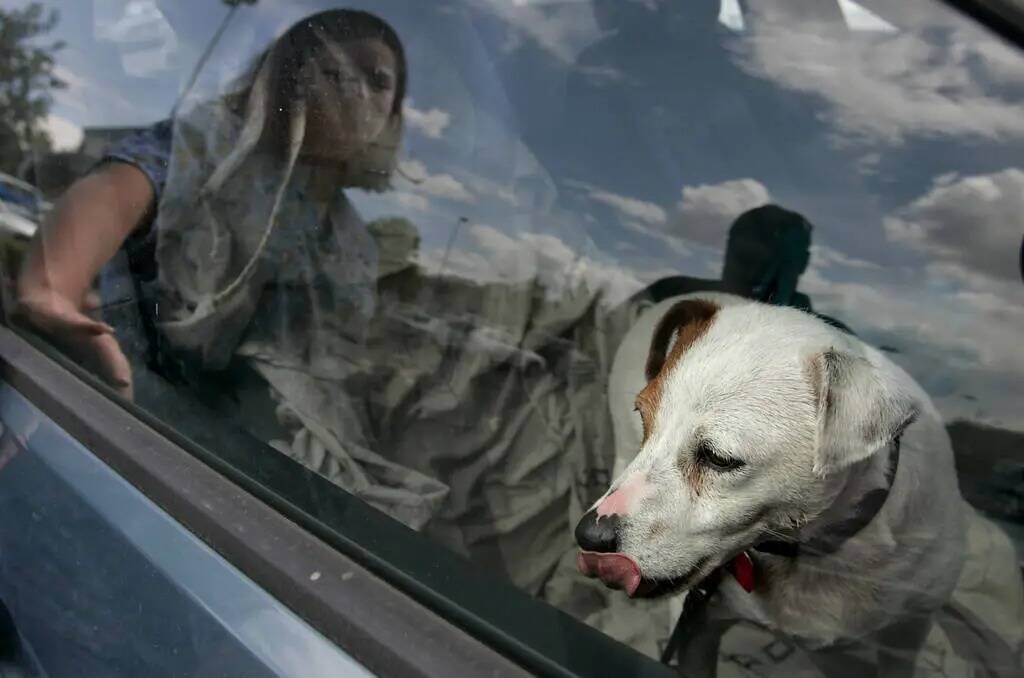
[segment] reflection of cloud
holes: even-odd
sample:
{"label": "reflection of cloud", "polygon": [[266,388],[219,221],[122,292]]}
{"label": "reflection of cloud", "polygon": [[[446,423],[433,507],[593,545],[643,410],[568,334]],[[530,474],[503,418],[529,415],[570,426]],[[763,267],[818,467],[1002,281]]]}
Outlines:
{"label": "reflection of cloud", "polygon": [[731,224],[739,215],[748,210],[766,204],[771,199],[768,190],[762,183],[750,178],[745,178],[713,184],[683,187],[681,201],[677,204],[678,212],[674,220],[676,233],[689,240],[718,247],[723,245]]}
{"label": "reflection of cloud", "polygon": [[681,200],[677,203],[675,212],[671,215],[663,208],[655,203],[603,190],[586,183],[572,180],[565,182],[568,186],[584,191],[590,200],[612,207],[622,216],[622,224],[632,230],[661,241],[679,255],[691,252],[687,244],[709,245],[719,249],[724,245],[731,223],[743,212],[769,202],[770,194],[764,185],[750,177],[713,184],[685,186],[681,189]]}
{"label": "reflection of cloud", "polygon": [[[1015,266],[1020,244],[1020,214],[1024,206],[1024,172],[1013,169],[982,176],[962,177],[947,174],[936,178],[928,191],[884,221],[891,241],[927,257],[927,263],[888,270],[823,245],[813,245],[811,265],[800,281],[800,289],[809,294],[816,310],[849,323],[868,342],[895,346],[900,352],[894,356],[930,393],[946,418],[964,417],[1019,429],[1019,403],[1024,397],[1024,354],[1019,347],[1024,328],[1024,307]],[[840,280],[832,277],[836,267],[845,267]]]}
{"label": "reflection of cloud", "polygon": [[1019,281],[1018,254],[1022,239],[1021,216],[1024,212],[1024,170],[1011,168],[993,174],[962,177],[944,175],[936,180],[930,191],[885,221],[885,230],[890,240],[904,244],[917,251],[972,270],[986,276]]}
{"label": "reflection of cloud", "polygon": [[505,22],[511,29],[507,49],[516,49],[525,38],[531,40],[559,60],[568,63],[573,63],[581,50],[595,40],[600,33],[588,3],[563,3],[548,7],[533,6],[507,0],[476,0],[478,4],[488,9]]}
{"label": "reflection of cloud", "polygon": [[83,131],[80,126],[63,117],[50,113],[42,122],[42,129],[50,137],[53,150],[59,152],[76,151],[82,143],[83,137]]}
{"label": "reflection of cloud", "polygon": [[660,241],[664,245],[668,247],[677,254],[683,255],[687,255],[691,253],[691,249],[687,246],[682,238],[676,237],[666,232],[664,228],[656,227],[641,222],[628,220],[624,222],[627,227],[634,231]]}
{"label": "reflection of cloud", "polygon": [[[982,327],[998,327],[1012,321],[1013,332],[1018,335],[1024,333],[1024,306],[1020,304],[1021,292],[1019,280],[1007,279],[994,279],[984,274],[975,272],[957,263],[941,262],[931,262],[924,267],[928,279],[954,289],[951,295],[955,303],[985,314],[988,319]],[[979,350],[983,350],[984,346],[979,346]]]}
{"label": "reflection of cloud", "polygon": [[519,201],[516,196],[515,191],[510,187],[481,176],[474,176],[472,177],[467,177],[467,183],[474,193],[484,196],[494,197],[513,207],[519,206]]}
{"label": "reflection of cloud", "polygon": [[64,82],[66,86],[53,92],[54,103],[76,113],[76,117],[84,126],[95,125],[106,126],[112,123],[123,124],[145,121],[144,109],[160,102],[137,102],[129,99],[116,87],[104,81],[87,77],[71,69],[67,65],[74,59],[64,57],[61,63],[55,66],[54,75]]}
{"label": "reflection of cloud", "polygon": [[622,83],[625,79],[625,75],[620,69],[613,66],[595,66],[579,65],[575,68],[582,75],[596,85],[606,85]]}
{"label": "reflection of cloud", "polygon": [[856,168],[859,173],[866,176],[876,175],[882,160],[882,154],[877,152],[869,152],[857,159]]}
{"label": "reflection of cloud", "polygon": [[473,202],[474,198],[465,185],[450,174],[431,174],[423,163],[417,160],[404,160],[400,162],[399,168],[410,180],[409,189],[418,193],[461,202]]}
{"label": "reflection of cloud", "polygon": [[416,109],[409,99],[405,104],[403,110],[405,123],[411,128],[415,129],[427,137],[433,139],[440,139],[450,123],[450,114],[438,108],[431,108],[427,110]]}
{"label": "reflection of cloud", "polygon": [[594,201],[611,207],[617,211],[623,216],[649,225],[664,224],[667,219],[666,210],[654,203],[606,191],[583,182],[573,181],[566,181],[567,185],[580,189],[586,192],[587,197]]}
{"label": "reflection of cloud", "polygon": [[865,271],[882,269],[879,264],[862,259],[850,256],[826,245],[815,244],[811,246],[811,263],[820,269],[827,269],[836,266]]}
{"label": "reflection of cloud", "polygon": [[389,194],[392,200],[405,208],[420,211],[425,211],[429,209],[430,205],[429,200],[423,196],[405,191],[395,191]]}
{"label": "reflection of cloud", "polygon": [[531,232],[509,235],[489,225],[472,224],[461,234],[457,246],[446,252],[440,249],[421,252],[421,264],[429,270],[462,277],[479,282],[520,283],[534,281],[541,285],[547,294],[554,297],[579,292],[581,287],[600,294],[604,301],[614,304],[624,299],[642,287],[641,282],[631,271],[613,263],[604,262],[579,253],[556,235]]}
{"label": "reflection of cloud", "polygon": [[[63,81],[67,90],[82,90],[86,88],[90,85],[89,81],[63,65],[58,63],[54,67],[54,74],[59,80]],[[57,90],[58,93],[66,90]]]}
{"label": "reflection of cloud", "polygon": [[[951,294],[936,294],[918,282],[926,276],[916,269],[898,281],[886,281],[876,273],[864,282],[840,282],[829,278],[815,265],[801,277],[800,289],[809,294],[816,310],[848,322],[868,343],[894,345],[900,352],[893,358],[916,378],[935,399],[945,417],[965,416],[1019,428],[1015,404],[1024,398],[1024,354],[1019,349],[1021,331],[1024,326],[1024,309],[1010,305],[996,293],[964,290]],[[976,398],[967,412],[961,396],[966,393]],[[1017,384],[1011,390],[1006,382]]]}
{"label": "reflection of cloud", "polygon": [[[743,66],[758,76],[767,78],[787,89],[823,96],[833,109],[830,118],[839,129],[872,140],[896,143],[911,134],[945,136],[969,135],[994,139],[1024,136],[1024,119],[1019,101],[1001,97],[991,88],[986,88],[976,74],[978,69],[1022,80],[1018,54],[992,38],[959,24],[939,27],[926,25],[923,19],[913,22],[917,32],[858,34],[839,41],[810,25],[798,26],[765,20],[757,21],[741,47]],[[943,39],[935,39],[939,31],[943,31]]]}
{"label": "reflection of cloud", "polygon": [[94,34],[97,39],[113,42],[118,46],[121,57],[122,67],[127,74],[138,77],[146,77],[169,68],[178,48],[178,40],[175,32],[157,5],[153,0],[129,0],[125,3],[96,3],[94,14]]}
{"label": "reflection of cloud", "polygon": [[979,68],[988,79],[996,84],[1020,87],[1024,82],[1024,76],[1021,69],[1021,61],[1019,51],[1007,48],[1006,44],[1000,40],[992,39],[980,41],[974,46],[974,51],[980,56],[973,64]]}
{"label": "reflection of cloud", "polygon": [[58,63],[54,68],[54,75],[65,83],[65,87],[54,91],[53,97],[56,102],[74,110],[84,112],[88,110],[88,102],[86,98],[90,91],[88,81],[74,72]]}

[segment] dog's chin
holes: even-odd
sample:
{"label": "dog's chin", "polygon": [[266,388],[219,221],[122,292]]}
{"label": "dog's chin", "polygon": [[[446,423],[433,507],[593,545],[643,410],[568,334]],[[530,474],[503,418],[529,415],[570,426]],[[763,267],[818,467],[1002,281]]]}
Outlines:
{"label": "dog's chin", "polygon": [[707,568],[708,558],[702,558],[696,565],[678,576],[669,578],[642,579],[633,597],[645,599],[654,599],[681,593],[688,590],[701,582],[713,571]]}

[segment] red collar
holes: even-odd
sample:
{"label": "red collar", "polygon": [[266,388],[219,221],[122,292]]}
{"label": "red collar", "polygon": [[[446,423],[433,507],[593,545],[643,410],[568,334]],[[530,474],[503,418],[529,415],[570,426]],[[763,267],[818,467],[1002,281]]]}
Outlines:
{"label": "red collar", "polygon": [[745,550],[729,562],[726,568],[733,576],[744,590],[748,593],[752,592],[756,586],[755,564],[750,555]]}

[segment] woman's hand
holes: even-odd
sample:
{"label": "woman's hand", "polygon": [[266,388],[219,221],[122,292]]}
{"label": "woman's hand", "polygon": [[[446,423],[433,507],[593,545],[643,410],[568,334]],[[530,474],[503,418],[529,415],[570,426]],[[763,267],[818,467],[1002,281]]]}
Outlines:
{"label": "woman's hand", "polygon": [[132,374],[130,365],[114,334],[114,329],[106,323],[91,318],[87,313],[99,307],[99,298],[90,291],[80,306],[58,292],[46,288],[22,289],[17,302],[17,314],[32,327],[37,330],[66,355],[113,387],[122,396],[131,400],[133,395],[132,386]]}

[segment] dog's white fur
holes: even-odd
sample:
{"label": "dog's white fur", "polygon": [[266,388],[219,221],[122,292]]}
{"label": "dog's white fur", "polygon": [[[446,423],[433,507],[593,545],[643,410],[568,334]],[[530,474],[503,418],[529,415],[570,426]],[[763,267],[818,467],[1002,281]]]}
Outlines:
{"label": "dog's white fur", "polygon": [[[879,351],[809,314],[712,292],[668,299],[644,312],[622,341],[611,370],[609,392],[617,449],[639,451],[618,473],[609,493],[629,478],[641,478],[647,486],[642,499],[619,524],[619,550],[635,558],[645,579],[668,579],[681,576],[705,558],[697,581],[775,529],[807,540],[849,516],[866,491],[885,486],[891,434],[910,421],[902,433],[900,458],[889,496],[873,520],[831,555],[790,558],[751,551],[757,571],[757,589],[747,594],[730,575],[724,577],[712,613],[715,617],[751,620],[799,639],[809,647],[824,647],[841,640],[867,640],[912,618],[923,619],[944,603],[953,590],[965,558],[966,511],[958,489],[950,443],[934,405],[912,378]],[[664,374],[661,401],[646,443],[633,401],[646,384],[644,366],[654,328],[673,305],[686,298],[706,299],[719,307],[707,329]],[[697,490],[682,468],[701,435],[722,453],[747,463],[738,471],[720,472],[704,468]],[[826,354],[840,362],[829,383],[813,384],[817,369]]]}

